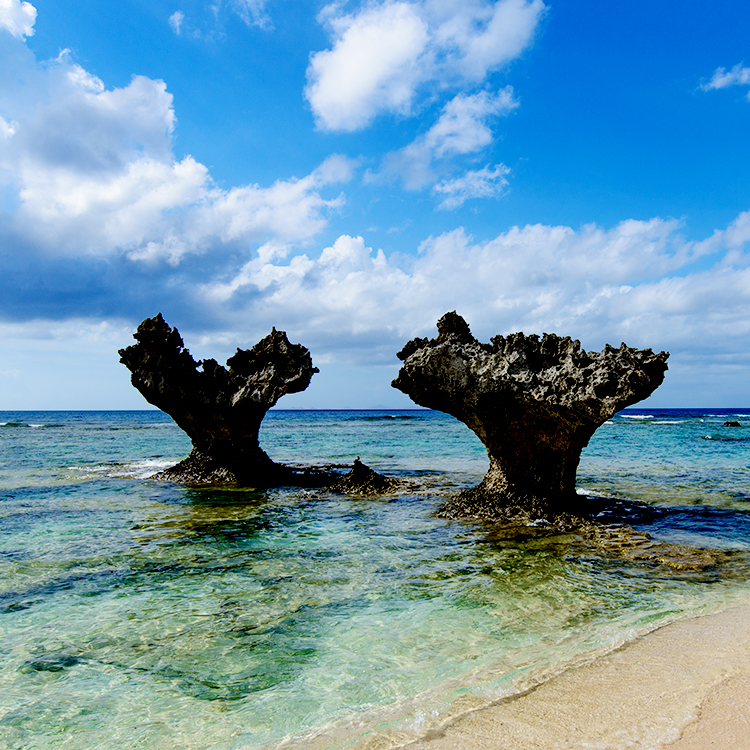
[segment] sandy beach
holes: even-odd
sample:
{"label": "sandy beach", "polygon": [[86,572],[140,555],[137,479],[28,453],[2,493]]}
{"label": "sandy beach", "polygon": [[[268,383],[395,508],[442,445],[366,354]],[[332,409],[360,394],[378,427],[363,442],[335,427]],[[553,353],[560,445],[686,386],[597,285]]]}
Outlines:
{"label": "sandy beach", "polygon": [[520,696],[463,715],[439,731],[407,746],[411,750],[521,750],[567,748],[623,749],[628,748],[668,748],[672,750],[703,750],[707,748],[750,748],[750,605],[667,625],[587,665],[572,669]]}

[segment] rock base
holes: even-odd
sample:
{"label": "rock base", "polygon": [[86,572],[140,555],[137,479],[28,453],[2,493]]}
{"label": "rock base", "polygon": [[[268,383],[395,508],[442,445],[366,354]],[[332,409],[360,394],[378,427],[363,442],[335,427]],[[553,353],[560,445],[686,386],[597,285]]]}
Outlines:
{"label": "rock base", "polygon": [[152,479],[194,486],[215,486],[230,485],[240,488],[298,487],[303,488],[324,488],[336,493],[362,495],[380,495],[396,490],[402,483],[374,471],[356,458],[350,471],[343,476],[331,467],[315,467],[295,468],[275,463],[267,457],[256,466],[239,476],[229,469],[194,448],[189,456],[179,463],[152,476]]}
{"label": "rock base", "polygon": [[492,488],[486,488],[484,482],[474,487],[464,490],[440,508],[437,513],[438,517],[449,519],[463,519],[472,518],[512,524],[553,526],[562,530],[579,530],[592,524],[594,516],[598,513],[601,507],[601,499],[574,494],[563,502],[550,503],[548,499],[527,496],[511,497],[505,494],[499,494]]}
{"label": "rock base", "polygon": [[152,479],[167,481],[194,486],[231,485],[250,488],[267,488],[277,486],[306,487],[323,487],[335,481],[339,475],[331,471],[311,467],[303,469],[296,469],[275,463],[266,456],[253,467],[249,467],[240,474],[232,471],[194,448],[188,457],[174,466],[155,474]]}

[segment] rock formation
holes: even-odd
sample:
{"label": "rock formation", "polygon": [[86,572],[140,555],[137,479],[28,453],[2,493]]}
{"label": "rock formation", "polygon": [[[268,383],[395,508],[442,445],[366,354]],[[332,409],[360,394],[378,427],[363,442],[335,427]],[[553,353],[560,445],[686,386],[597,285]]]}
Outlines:
{"label": "rock formation", "polygon": [[601,353],[586,353],[578,341],[550,334],[526,336],[522,333],[492,337],[490,345],[477,342],[464,319],[454,312],[445,314],[437,323],[438,339],[413,339],[397,355],[404,363],[392,385],[410,396],[415,403],[453,415],[474,431],[486,447],[490,462],[489,470],[479,486],[465,491],[444,507],[441,514],[451,517],[465,516],[546,518],[585,512],[575,488],[576,472],[581,452],[597,428],[618,411],[649,396],[663,380],[668,353],[607,345]]}
{"label": "rock formation", "polygon": [[251,486],[268,486],[284,484],[318,486],[334,480],[331,474],[312,471],[296,471],[273,462],[259,446],[258,435],[264,415],[284,394],[305,391],[317,369],[313,366],[309,351],[304,346],[290,344],[284,332],[274,330],[250,350],[238,350],[227,362],[228,370],[212,359],[196,362],[184,345],[177,329],[169,326],[159,314],[142,322],[134,336],[138,343],[119,351],[121,361],[132,373],[131,382],[149,402],[168,414],[191,438],[193,449],[189,457],[176,466],[161,473],[160,478],[191,483],[231,482]]}
{"label": "rock formation", "polygon": [[400,483],[374,472],[357,458],[350,472],[342,476],[341,467],[317,467],[295,468],[274,463],[259,446],[259,430],[265,414],[284,394],[305,391],[317,369],[313,366],[309,351],[302,345],[290,344],[285,333],[274,330],[250,350],[240,350],[227,360],[228,370],[212,359],[196,362],[185,347],[177,329],[169,326],[159,314],[142,322],[133,336],[138,343],[119,351],[121,361],[131,372],[131,382],[149,402],[168,414],[191,438],[193,449],[186,459],[158,474],[154,478],[189,484],[233,484],[256,487],[282,486],[325,487],[334,492],[369,495],[390,492]]}
{"label": "rock formation", "polygon": [[327,489],[333,492],[355,495],[379,495],[395,491],[401,487],[401,483],[397,480],[381,475],[370,468],[357,457],[354,462],[350,471]]}

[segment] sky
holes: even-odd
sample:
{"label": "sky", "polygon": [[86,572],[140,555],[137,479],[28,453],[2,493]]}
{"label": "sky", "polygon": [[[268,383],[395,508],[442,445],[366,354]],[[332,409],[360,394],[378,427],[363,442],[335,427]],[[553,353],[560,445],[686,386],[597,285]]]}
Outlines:
{"label": "sky", "polygon": [[600,0],[377,0],[368,2],[249,0],[0,0],[0,409],[148,409],[117,356],[142,320],[161,312],[196,358],[224,360],[238,348],[249,348],[275,327],[308,348],[319,371],[306,392],[284,396],[280,408],[410,408],[410,399],[389,386],[400,365],[395,354],[414,336],[434,337],[439,316],[456,309],[480,340],[517,331],[569,335],[597,352],[608,342],[671,352],[665,382],[644,405],[658,407],[750,407],[750,34],[750,5],[739,0],[612,3]]}

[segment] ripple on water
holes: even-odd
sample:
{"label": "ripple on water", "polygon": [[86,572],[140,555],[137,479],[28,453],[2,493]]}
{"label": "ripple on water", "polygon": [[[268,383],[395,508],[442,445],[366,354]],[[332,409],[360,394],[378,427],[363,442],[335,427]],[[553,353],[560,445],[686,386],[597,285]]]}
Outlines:
{"label": "ripple on water", "polygon": [[478,481],[486,467],[486,454],[462,424],[427,413],[314,415],[273,416],[262,435],[268,452],[333,462],[360,454],[365,462],[411,480],[410,493],[379,501],[302,491],[193,490],[139,479],[141,469],[186,455],[188,445],[164,416],[112,417],[117,432],[108,430],[105,416],[47,419],[53,430],[12,430],[19,463],[3,467],[0,539],[0,618],[5,636],[0,644],[0,727],[17,747],[34,747],[61,740],[67,748],[118,747],[260,748],[286,741],[312,748],[323,731],[329,747],[349,747],[352,737],[413,738],[458,711],[512,694],[668,621],[743,596],[749,579],[745,444],[712,445],[697,419],[622,420],[593,440],[582,462],[580,478],[585,491],[623,498],[611,513],[634,530],[614,527],[608,537],[438,519],[433,513],[449,493]]}

